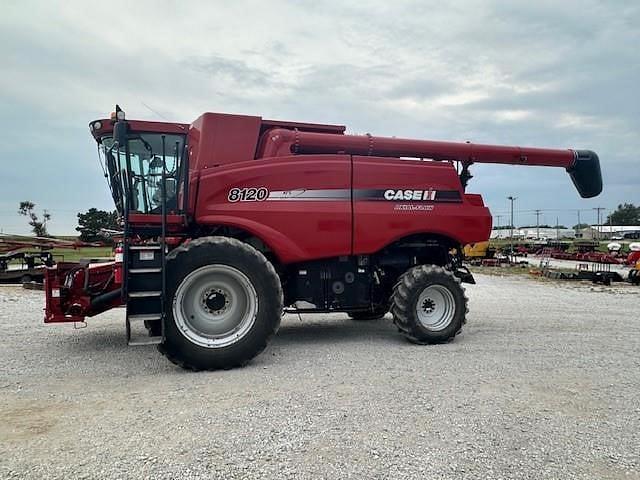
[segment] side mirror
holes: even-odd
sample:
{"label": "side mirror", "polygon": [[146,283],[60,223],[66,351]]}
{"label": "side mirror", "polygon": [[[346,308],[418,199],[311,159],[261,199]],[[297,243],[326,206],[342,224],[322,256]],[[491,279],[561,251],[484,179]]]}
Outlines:
{"label": "side mirror", "polygon": [[125,145],[127,141],[127,135],[128,125],[126,121],[120,120],[114,124],[113,137],[115,142],[121,147]]}

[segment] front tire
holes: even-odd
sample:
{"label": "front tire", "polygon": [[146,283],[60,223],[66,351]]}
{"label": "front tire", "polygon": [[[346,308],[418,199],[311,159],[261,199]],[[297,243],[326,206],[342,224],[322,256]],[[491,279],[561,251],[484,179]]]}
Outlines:
{"label": "front tire", "polygon": [[173,250],[167,257],[167,299],[165,325],[165,342],[159,347],[169,360],[187,369],[196,370],[228,369],[244,365],[261,352],[279,327],[282,311],[283,296],[279,278],[272,264],[256,249],[236,239],[224,237],[204,237],[192,241]]}
{"label": "front tire", "polygon": [[420,344],[444,343],[452,340],[461,331],[462,325],[466,322],[467,300],[459,279],[450,271],[436,265],[423,265],[412,268],[402,275],[395,287],[392,299],[392,311],[394,322],[407,339],[413,343]]}

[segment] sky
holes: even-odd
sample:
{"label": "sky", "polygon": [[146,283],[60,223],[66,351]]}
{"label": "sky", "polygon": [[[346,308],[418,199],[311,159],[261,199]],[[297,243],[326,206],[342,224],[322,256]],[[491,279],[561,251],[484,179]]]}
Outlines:
{"label": "sky", "polygon": [[515,196],[516,225],[535,224],[534,209],[542,209],[541,223],[574,225],[580,212],[582,222],[596,223],[595,206],[611,210],[624,201],[640,204],[640,3],[629,1],[476,1],[447,2],[435,1],[298,1],[170,2],[79,2],[5,2],[0,20],[0,136],[2,171],[0,175],[0,231],[7,233],[28,233],[27,220],[16,213],[20,200],[30,200],[51,213],[50,234],[75,234],[76,213],[94,207],[111,211],[113,205],[88,128],[89,121],[107,116],[118,102],[131,118],[191,122],[205,111],[248,114],[277,119],[346,124],[350,133],[484,143],[596,150],[601,159],[605,191],[594,199],[581,199],[563,169],[493,165],[474,165],[468,192],[482,193],[498,224],[506,224],[510,195]]}

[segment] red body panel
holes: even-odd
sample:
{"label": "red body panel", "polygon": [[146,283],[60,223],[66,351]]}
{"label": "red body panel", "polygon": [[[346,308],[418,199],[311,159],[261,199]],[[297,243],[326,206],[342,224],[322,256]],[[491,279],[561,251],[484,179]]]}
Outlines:
{"label": "red body panel", "polygon": [[[351,254],[351,199],[349,194],[339,199],[329,199],[295,196],[308,191],[349,191],[351,182],[351,157],[347,155],[319,155],[303,157],[292,156],[273,159],[250,160],[243,162],[224,166],[201,173],[195,219],[199,225],[231,225],[248,231],[258,237],[270,247],[282,262],[288,263],[320,258]],[[230,202],[227,197],[231,188],[268,188],[270,193],[289,192],[263,201]]]}
{"label": "red body panel", "polygon": [[[369,254],[377,251],[394,241],[413,234],[424,233],[433,233],[445,236],[463,244],[486,240],[490,236],[491,226],[491,216],[489,210],[481,204],[472,204],[462,192],[461,185],[454,168],[449,162],[425,162],[396,159],[353,156],[353,187],[355,191],[374,189],[378,190],[383,189],[453,191],[459,192],[459,201],[440,201],[426,202],[366,200],[355,198],[354,203],[354,254]],[[473,202],[477,203],[479,196],[475,196]]]}
{"label": "red body panel", "polygon": [[258,138],[261,125],[260,117],[243,116],[212,113],[205,113],[194,122],[189,131],[190,168],[204,173],[208,169],[227,164],[254,158]]}
{"label": "red body panel", "polygon": [[[129,221],[141,225],[156,225],[162,223],[162,217],[159,215],[149,214],[131,213],[129,216]],[[171,214],[167,214],[166,219],[167,226],[170,228],[173,227],[184,226],[185,222],[185,219],[183,215]]]}
{"label": "red body panel", "polygon": [[[373,253],[401,238],[418,233],[440,234],[462,244],[488,239],[491,227],[491,215],[478,196],[471,196],[471,201],[465,196],[454,168],[449,162],[418,162],[409,160],[341,155],[305,155],[252,160],[223,166],[203,172],[200,178],[195,220],[198,225],[228,225],[246,230],[265,242],[284,264],[343,255]],[[423,202],[405,201],[386,201],[383,196],[367,198],[367,192],[383,192],[389,189],[433,190],[458,194],[457,200]],[[267,188],[270,196],[263,201],[229,202],[229,192],[235,188]]]}

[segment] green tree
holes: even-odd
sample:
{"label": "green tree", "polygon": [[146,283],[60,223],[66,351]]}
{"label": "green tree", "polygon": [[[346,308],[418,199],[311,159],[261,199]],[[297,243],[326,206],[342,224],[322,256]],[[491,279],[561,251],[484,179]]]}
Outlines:
{"label": "green tree", "polygon": [[89,242],[106,239],[100,234],[101,229],[119,229],[117,211],[109,212],[94,208],[90,208],[87,212],[77,214],[79,226],[75,229],[80,232],[80,240]]}
{"label": "green tree", "polygon": [[621,226],[635,226],[640,225],[640,206],[636,207],[634,204],[628,203],[618,205],[618,208],[607,217],[606,224],[609,224]]}
{"label": "green tree", "polygon": [[571,228],[575,229],[579,229],[581,230],[590,227],[590,225],[585,223],[580,223],[575,225]]}
{"label": "green tree", "polygon": [[51,220],[51,216],[45,208],[42,213],[42,221],[35,212],[35,204],[30,201],[21,201],[19,204],[19,208],[18,213],[29,218],[29,224],[32,228],[33,233],[37,236],[42,237],[48,237],[49,235],[47,231],[46,225],[49,220]]}

